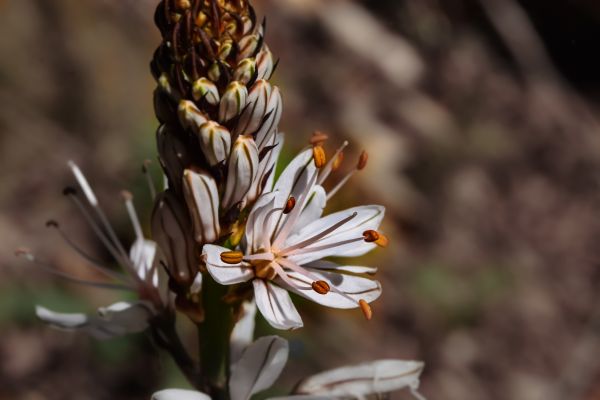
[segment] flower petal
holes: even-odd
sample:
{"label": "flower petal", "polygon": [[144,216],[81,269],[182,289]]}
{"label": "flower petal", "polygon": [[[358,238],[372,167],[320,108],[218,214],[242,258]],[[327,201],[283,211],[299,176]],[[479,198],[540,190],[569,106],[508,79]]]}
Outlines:
{"label": "flower petal", "polygon": [[80,313],[71,314],[65,313],[57,313],[40,306],[35,307],[38,318],[54,327],[64,330],[81,330],[98,339],[108,339],[133,333],[138,333],[144,331],[148,326],[148,319],[154,315],[153,307],[146,302],[137,302],[133,303],[121,302],[105,308],[100,308],[97,315],[88,315]]}
{"label": "flower petal", "polygon": [[268,321],[270,325],[277,329],[288,330],[296,329],[302,327],[303,323],[288,293],[285,289],[260,279],[253,279],[255,297],[257,306],[264,318]]}
{"label": "flower petal", "polygon": [[384,216],[385,210],[384,206],[371,205],[357,207],[338,212],[319,219],[302,228],[297,234],[287,239],[285,245],[287,247],[294,245],[310,238],[324,231],[335,224],[356,213],[355,217],[333,232],[304,248],[301,254],[289,256],[290,260],[301,265],[330,256],[345,257],[354,257],[363,255],[377,246],[373,243],[368,243],[362,240],[323,249],[322,246],[332,246],[343,241],[362,238],[364,231],[378,229]]}
{"label": "flower petal", "polygon": [[303,228],[321,217],[327,201],[327,194],[321,185],[315,185],[311,194],[298,219],[295,223],[295,227],[292,231],[291,235],[295,234]]}
{"label": "flower petal", "polygon": [[[269,240],[274,229],[279,216],[281,212],[270,213],[275,209],[280,197],[279,193],[274,192],[264,194],[258,199],[248,217],[245,230],[246,253],[253,253],[264,246],[264,241]],[[269,221],[265,221],[268,217]]]}
{"label": "flower petal", "polygon": [[362,266],[340,265],[330,261],[322,260],[317,260],[310,263],[304,266],[313,269],[324,270],[326,271],[330,270],[334,270],[340,272],[347,272],[355,274],[367,274],[372,275],[376,273],[378,269],[376,267]]}
{"label": "flower petal", "polygon": [[[289,288],[302,296],[317,303],[328,307],[344,309],[350,309],[359,307],[358,301],[362,299],[369,303],[375,300],[381,295],[382,291],[381,285],[378,281],[360,276],[339,273],[335,270],[326,271],[318,269],[312,269],[309,264],[304,267],[321,280],[328,282],[332,289],[335,289],[324,295],[318,293],[311,289],[312,280],[297,272],[289,272],[288,275],[299,282],[306,282],[307,289]],[[346,296],[336,292],[336,290],[345,294]]]}
{"label": "flower petal", "polygon": [[201,392],[191,390],[175,389],[167,389],[154,393],[151,400],[210,400],[211,398],[207,395]]}
{"label": "flower petal", "polygon": [[251,279],[254,275],[253,269],[249,267],[244,266],[243,263],[232,265],[227,264],[221,261],[221,253],[231,251],[224,247],[208,244],[203,246],[203,256],[206,260],[206,266],[211,276],[219,283],[223,285],[230,285],[245,282]]}
{"label": "flower petal", "polygon": [[303,151],[290,162],[284,170],[276,182],[273,190],[281,192],[286,202],[290,195],[291,195],[297,198],[305,189],[310,177],[314,174],[316,167],[312,161],[313,155],[312,149],[309,148]]}
{"label": "flower petal", "polygon": [[274,383],[281,373],[287,361],[289,350],[287,341],[277,336],[267,336],[259,339],[247,348],[244,352],[240,360],[231,366],[230,390],[231,400],[247,400],[254,394],[268,388]]}
{"label": "flower petal", "polygon": [[350,397],[361,398],[371,394],[380,393],[385,393],[405,388],[416,390],[419,385],[419,378],[424,366],[423,362],[395,360],[379,360],[374,362],[344,367],[324,372],[305,379],[296,389],[296,393],[301,394],[324,395],[334,397]]}
{"label": "flower petal", "polygon": [[242,312],[243,314],[232,330],[230,341],[230,357],[233,363],[239,360],[245,348],[249,346],[252,342],[254,337],[255,321],[256,311],[257,309],[255,301],[247,301],[242,304]]}

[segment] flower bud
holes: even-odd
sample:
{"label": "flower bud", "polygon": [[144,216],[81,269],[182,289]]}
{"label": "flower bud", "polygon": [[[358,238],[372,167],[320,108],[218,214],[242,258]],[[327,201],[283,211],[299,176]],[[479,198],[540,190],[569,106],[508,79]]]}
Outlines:
{"label": "flower bud", "polygon": [[211,105],[216,105],[220,102],[220,97],[218,89],[216,85],[208,79],[203,77],[196,81],[193,85],[192,92],[194,100],[199,101],[203,98]]}
{"label": "flower bud", "polygon": [[229,166],[225,191],[223,202],[223,209],[227,209],[243,200],[244,197],[251,187],[253,182],[256,178],[259,165],[259,151],[252,137],[240,135],[234,145],[229,160]]}
{"label": "flower bud", "polygon": [[225,122],[230,120],[239,114],[246,105],[247,101],[248,93],[246,86],[236,81],[229,84],[224,93],[220,102],[219,115],[220,122]]}
{"label": "flower bud", "polygon": [[191,156],[188,148],[178,137],[175,133],[176,128],[168,124],[163,124],[158,128],[157,135],[157,146],[159,154],[159,158],[164,170],[169,180],[169,183],[173,185],[176,191],[180,192],[181,177],[185,168],[191,164]]}
{"label": "flower bud", "polygon": [[201,172],[197,172],[187,169],[184,173],[183,181],[184,195],[192,220],[196,242],[200,244],[211,243],[217,240],[220,232],[219,217],[219,197],[215,180],[209,174]]}
{"label": "flower bud", "polygon": [[234,69],[233,79],[238,81],[246,85],[252,79],[255,74],[256,70],[256,64],[254,58],[248,58],[239,62],[235,70]]}
{"label": "flower bud", "polygon": [[208,121],[207,117],[199,110],[194,103],[188,100],[181,100],[178,109],[178,113],[181,125],[186,129],[192,129],[195,133],[199,128],[200,126]]}
{"label": "flower bud", "polygon": [[228,158],[231,145],[231,134],[226,128],[213,121],[208,121],[201,126],[198,135],[200,146],[203,153],[211,166],[217,165]]}
{"label": "flower bud", "polygon": [[195,255],[195,245],[192,239],[192,228],[189,222],[189,217],[184,205],[180,203],[174,193],[170,190],[160,194],[156,201],[152,216],[152,230],[153,240],[156,241],[164,256],[166,258],[165,263],[171,277],[179,284],[185,286],[190,285],[196,272],[198,262]]}
{"label": "flower bud", "polygon": [[230,55],[233,48],[233,42],[231,39],[227,39],[222,42],[219,47],[217,55],[220,60],[225,60]]}
{"label": "flower bud", "polygon": [[257,79],[270,79],[274,69],[274,63],[273,56],[270,50],[265,46],[258,54],[256,58]]}
{"label": "flower bud", "polygon": [[215,62],[215,63],[212,64],[208,70],[207,75],[210,80],[214,82],[217,82],[220,78],[221,74],[221,70],[219,64]]}
{"label": "flower bud", "polygon": [[247,105],[244,109],[241,115],[235,130],[235,133],[249,135],[254,133],[261,127],[266,115],[271,110],[267,110],[267,107],[272,96],[273,88],[270,83],[264,80],[258,80],[252,87],[249,93],[248,98]]}
{"label": "flower bud", "polygon": [[273,87],[273,90],[266,107],[265,114],[268,118],[263,118],[262,124],[255,134],[255,139],[260,151],[264,148],[266,144],[270,142],[272,137],[276,133],[281,118],[283,105],[281,95],[278,87]]}
{"label": "flower bud", "polygon": [[260,37],[256,34],[251,34],[253,35],[248,35],[242,38],[239,42],[239,47],[238,60],[242,60],[246,58],[254,56],[260,42]]}

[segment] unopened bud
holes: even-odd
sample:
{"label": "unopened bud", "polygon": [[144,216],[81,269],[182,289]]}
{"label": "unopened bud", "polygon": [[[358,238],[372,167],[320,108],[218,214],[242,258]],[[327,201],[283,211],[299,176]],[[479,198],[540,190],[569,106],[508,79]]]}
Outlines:
{"label": "unopened bud", "polygon": [[242,110],[246,105],[248,96],[248,92],[246,86],[236,81],[229,84],[222,97],[220,102],[219,115],[220,122],[226,122],[240,114]]}
{"label": "unopened bud", "polygon": [[323,168],[326,164],[327,160],[324,148],[322,146],[318,145],[313,147],[313,157],[315,165],[317,169]]}
{"label": "unopened bud", "polygon": [[389,241],[386,236],[374,230],[368,230],[363,233],[363,237],[366,243],[374,243],[383,248],[387,247],[389,243]]}
{"label": "unopened bud", "polygon": [[328,294],[331,290],[330,285],[326,282],[321,280],[312,283],[312,289],[319,294],[324,295]]}
{"label": "unopened bud", "polygon": [[296,200],[294,197],[290,197],[287,201],[285,207],[283,211],[283,214],[288,214],[294,209],[296,204]]}
{"label": "unopened bud", "polygon": [[208,18],[207,14],[201,11],[200,11],[196,17],[194,21],[195,25],[200,28],[203,27],[206,22],[207,22]]}
{"label": "unopened bud", "polygon": [[252,134],[259,129],[267,113],[267,107],[273,91],[273,88],[270,83],[264,80],[258,80],[252,87],[249,92],[247,104],[240,117],[235,132],[238,134]]}
{"label": "unopened bud", "polygon": [[184,11],[190,8],[191,6],[190,0],[175,0],[175,3],[176,9],[180,11]]}
{"label": "unopened bud", "polygon": [[227,264],[232,265],[240,264],[242,262],[243,258],[243,253],[238,251],[227,251],[220,254],[221,261]]}
{"label": "unopened bud", "polygon": [[223,41],[219,47],[217,55],[220,60],[225,60],[230,55],[233,48],[233,41],[230,39],[228,39]]}
{"label": "unopened bud", "polygon": [[221,74],[221,70],[219,64],[216,62],[212,64],[208,70],[207,75],[210,80],[214,82],[217,82],[220,78]]}
{"label": "unopened bud", "polygon": [[184,204],[180,203],[174,193],[168,191],[162,193],[158,199],[152,214],[152,231],[153,239],[158,245],[166,257],[165,266],[169,271],[169,275],[179,284],[185,286],[190,285],[196,272],[195,246],[193,240],[192,227],[189,221],[189,217]]}
{"label": "unopened bud", "polygon": [[229,160],[229,166],[225,191],[223,199],[223,209],[227,209],[243,200],[250,188],[257,175],[259,164],[259,151],[252,137],[240,135],[233,146]]}
{"label": "unopened bud", "polygon": [[179,104],[178,111],[180,122],[183,127],[187,129],[191,129],[195,132],[197,132],[200,126],[208,121],[207,117],[202,113],[194,103],[188,100],[181,100]]}
{"label": "unopened bud", "polygon": [[170,96],[174,95],[173,94],[173,90],[168,78],[168,76],[166,73],[162,73],[158,79],[158,85],[162,91]]}
{"label": "unopened bud", "polygon": [[220,232],[219,217],[219,197],[216,182],[209,174],[190,170],[185,170],[183,180],[184,196],[189,210],[192,217],[196,242],[200,244],[211,243],[217,240]]}
{"label": "unopened bud", "polygon": [[273,56],[270,50],[266,47],[258,53],[256,59],[257,79],[270,79],[274,69],[274,63]]}
{"label": "unopened bud", "polygon": [[273,86],[272,91],[268,99],[263,119],[261,121],[262,123],[256,132],[255,135],[257,145],[260,150],[264,149],[267,144],[271,142],[273,135],[277,134],[278,127],[282,114],[283,105],[280,91],[278,87]]}
{"label": "unopened bud", "polygon": [[250,57],[254,56],[260,42],[260,37],[256,34],[251,34],[253,35],[248,35],[242,38],[239,42],[239,48],[238,59],[241,60]]}
{"label": "unopened bud", "polygon": [[234,69],[233,79],[242,83],[245,85],[251,80],[254,75],[256,71],[256,64],[254,58],[246,58],[239,62],[235,70]]}
{"label": "unopened bud", "polygon": [[370,321],[373,317],[373,313],[371,308],[369,304],[363,299],[362,299],[360,300],[359,301],[359,305],[364,316],[366,320]]}
{"label": "unopened bud", "polygon": [[194,100],[199,101],[203,98],[211,105],[216,105],[220,102],[220,97],[219,92],[217,86],[207,78],[203,77],[194,82],[192,89],[192,92]]}
{"label": "unopened bud", "polygon": [[364,151],[360,154],[359,159],[357,166],[357,170],[362,170],[367,166],[368,160],[369,157],[367,152],[365,151]]}
{"label": "unopened bud", "polygon": [[228,158],[231,145],[231,134],[226,128],[213,121],[208,121],[201,126],[198,133],[198,137],[201,149],[207,160],[211,166],[219,164]]}

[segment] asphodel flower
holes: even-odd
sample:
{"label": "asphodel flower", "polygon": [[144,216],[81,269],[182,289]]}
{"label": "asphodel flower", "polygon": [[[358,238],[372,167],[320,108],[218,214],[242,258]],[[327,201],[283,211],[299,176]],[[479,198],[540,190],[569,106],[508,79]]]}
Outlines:
{"label": "asphodel flower", "polygon": [[161,252],[156,243],[145,238],[133,203],[133,197],[129,192],[123,192],[123,199],[135,233],[136,238],[129,251],[126,251],[99,204],[97,197],[80,168],[72,162],[68,162],[85,200],[80,199],[77,189],[67,188],[64,193],[71,199],[105,248],[122,268],[122,272],[116,271],[101,264],[89,255],[64,232],[58,222],[50,221],[47,226],[56,230],[69,246],[94,270],[109,278],[109,282],[94,282],[80,279],[67,274],[56,267],[42,260],[29,250],[23,249],[18,250],[17,254],[36,264],[46,271],[59,276],[74,283],[100,288],[128,291],[136,293],[139,300],[131,302],[121,302],[99,309],[96,315],[58,313],[39,306],[35,309],[39,318],[55,327],[68,330],[81,330],[102,339],[141,331],[148,327],[150,319],[171,307],[171,297],[167,283],[167,278],[161,266]]}
{"label": "asphodel flower", "polygon": [[[363,255],[378,246],[386,246],[387,238],[378,230],[385,212],[384,207],[375,205],[357,207],[321,217],[328,195],[318,182],[323,182],[331,171],[335,158],[327,162],[321,147],[317,146],[304,151],[289,164],[270,191],[258,199],[248,217],[241,249],[235,252],[217,245],[205,245],[203,251],[208,271],[216,281],[224,285],[231,285],[251,281],[258,309],[272,326],[279,329],[294,329],[302,326],[302,320],[291,300],[288,290],[326,306],[336,308],[360,308],[368,320],[372,315],[369,304],[381,294],[381,284],[367,276],[376,273],[376,268],[348,265],[339,265],[323,259],[330,257],[353,257]],[[344,144],[335,157],[343,150]]]}

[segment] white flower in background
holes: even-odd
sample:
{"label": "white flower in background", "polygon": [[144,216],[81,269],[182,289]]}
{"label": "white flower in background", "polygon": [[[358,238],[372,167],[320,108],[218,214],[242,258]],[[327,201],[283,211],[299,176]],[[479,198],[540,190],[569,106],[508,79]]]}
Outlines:
{"label": "white flower in background", "polygon": [[39,318],[53,326],[67,330],[80,330],[88,333],[97,338],[105,339],[130,333],[140,332],[148,326],[148,321],[161,309],[169,306],[170,301],[166,278],[159,264],[159,250],[156,243],[145,238],[133,204],[133,199],[131,193],[123,192],[123,199],[135,233],[136,238],[129,252],[126,251],[99,205],[96,195],[78,166],[69,161],[70,167],[86,200],[85,204],[79,197],[75,189],[68,188],[64,192],[74,203],[99,239],[125,273],[116,271],[102,265],[85,252],[65,233],[57,222],[51,221],[46,225],[55,229],[70,247],[85,260],[90,267],[111,279],[111,282],[93,282],[76,278],[63,272],[58,268],[41,260],[29,250],[21,249],[17,253],[49,272],[75,283],[101,288],[136,292],[140,301],[132,302],[120,302],[107,307],[99,308],[97,315],[57,313],[41,306],[36,306],[36,313]]}
{"label": "white flower in background", "polygon": [[363,255],[379,245],[384,247],[387,243],[385,236],[377,232],[384,215],[384,207],[374,205],[357,207],[321,217],[328,196],[321,184],[338,161],[345,144],[327,164],[323,149],[319,146],[304,151],[289,164],[270,191],[264,194],[258,199],[249,215],[242,244],[243,251],[234,251],[215,245],[205,245],[203,251],[208,271],[217,282],[224,285],[231,285],[252,281],[258,309],[272,326],[279,329],[294,329],[302,326],[302,321],[287,291],[292,291],[320,304],[335,308],[361,308],[367,318],[372,318],[369,303],[379,297],[381,289],[380,283],[364,276],[376,272],[376,268],[338,264],[322,260],[327,257],[353,257]]}
{"label": "white flower in background", "polygon": [[[424,366],[423,362],[395,360],[379,360],[373,362],[339,368],[321,373],[305,379],[297,386],[292,395],[273,398],[268,400],[363,399],[370,395],[379,395],[407,388],[419,400],[425,400],[417,391],[419,384],[419,378]],[[248,400],[253,395],[270,387],[280,375],[288,359],[288,342],[277,336],[263,337],[251,344],[254,330],[255,305],[251,301],[243,304],[243,315],[234,328],[230,343],[231,347],[231,375],[229,383],[230,400]],[[193,390],[169,389],[155,393],[151,400],[210,400],[209,395]]]}
{"label": "white flower in background", "polygon": [[[245,348],[239,360],[231,365],[231,374],[229,382],[230,400],[248,400],[251,396],[272,386],[281,373],[288,359],[288,342],[281,338],[276,336],[266,336],[259,339]],[[208,400],[211,398],[203,393],[191,390],[173,389],[167,389],[156,393],[152,396],[152,400]]]}
{"label": "white flower in background", "polygon": [[417,392],[420,375],[424,367],[424,363],[416,361],[382,360],[351,366],[347,366],[323,372],[303,380],[295,390],[295,394],[318,396],[340,399],[351,398],[363,399],[372,394],[380,394],[408,388],[417,399],[424,400],[423,396]]}

